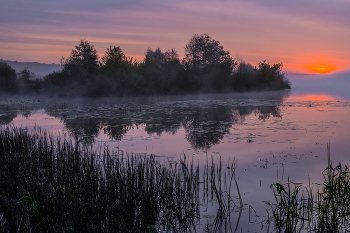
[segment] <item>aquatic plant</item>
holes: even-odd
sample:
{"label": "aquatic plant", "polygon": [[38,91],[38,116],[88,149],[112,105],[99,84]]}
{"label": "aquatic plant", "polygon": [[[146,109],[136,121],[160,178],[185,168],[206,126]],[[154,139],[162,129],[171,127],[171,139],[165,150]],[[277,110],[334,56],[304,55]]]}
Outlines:
{"label": "aquatic plant", "polygon": [[[222,170],[221,157],[219,165],[215,166],[212,158],[210,170],[210,174],[211,182],[210,181],[211,189],[211,194],[218,203],[217,213],[213,223],[207,224],[206,228],[207,232],[236,232],[237,230],[243,208],[243,203],[238,184],[236,177],[236,162],[229,163],[226,169],[228,172]],[[235,211],[239,212],[235,228],[232,227],[231,214],[234,210]],[[233,199],[232,186],[234,185],[236,187],[238,199],[238,204]],[[205,200],[210,200],[214,198],[208,198]]]}
{"label": "aquatic plant", "polygon": [[31,132],[24,128],[6,128],[0,130],[0,232],[155,232],[163,230],[169,232],[188,232],[195,231],[199,225],[200,215],[200,185],[209,192],[215,193],[215,197],[203,196],[203,202],[208,203],[209,199],[217,201],[219,205],[218,213],[213,225],[207,228],[220,229],[225,224],[225,220],[237,206],[231,198],[231,185],[233,181],[237,184],[234,174],[236,165],[232,163],[229,182],[221,182],[221,173],[226,177],[226,173],[221,164],[215,165],[213,161],[205,167],[202,181],[200,177],[199,165],[194,166],[193,161],[188,164],[185,154],[179,162],[169,162],[162,164],[153,156],[127,154],[110,152],[107,146],[100,148],[101,152],[97,153],[77,142],[67,135],[55,137],[37,127]]}
{"label": "aquatic plant", "polygon": [[[335,167],[333,167],[330,161],[330,148],[327,144],[328,158],[328,167],[322,172],[324,179],[323,183],[315,192],[310,185],[304,188],[301,184],[289,182],[285,185],[278,183],[272,185],[276,203],[268,203],[271,209],[276,232],[299,232],[303,231],[310,232],[348,232],[350,228],[350,176],[348,167],[340,164]],[[303,187],[305,191],[305,196],[302,190]]]}
{"label": "aquatic plant", "polygon": [[277,232],[284,232],[289,233],[296,232],[300,232],[303,227],[305,222],[309,219],[306,219],[304,213],[304,209],[308,207],[305,206],[304,197],[300,196],[300,192],[301,184],[289,182],[288,178],[288,182],[285,186],[279,183],[272,184],[273,193],[276,201],[275,205],[269,202],[266,203],[271,206],[272,210],[272,215],[275,226]]}
{"label": "aquatic plant", "polygon": [[0,129],[0,161],[1,165],[0,178],[0,231],[31,232],[68,232],[146,232],[154,227],[183,232],[190,229],[195,225],[199,215],[198,210],[198,203],[199,177],[198,168],[185,166],[185,160],[178,164],[170,164],[166,167],[162,166],[152,157],[142,157],[134,155],[123,155],[113,154],[105,147],[102,154],[93,153],[91,149],[83,148],[76,144],[69,138],[54,137],[39,129],[32,133],[28,133],[24,128]]}

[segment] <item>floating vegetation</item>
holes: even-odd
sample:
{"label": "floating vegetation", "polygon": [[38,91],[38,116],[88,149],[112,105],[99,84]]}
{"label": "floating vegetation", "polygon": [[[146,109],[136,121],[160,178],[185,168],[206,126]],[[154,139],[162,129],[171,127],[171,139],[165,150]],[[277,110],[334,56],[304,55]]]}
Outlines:
{"label": "floating vegetation", "polygon": [[238,185],[235,176],[235,163],[232,162],[230,169],[222,169],[222,164],[216,166],[212,160],[211,165],[207,164],[201,177],[199,166],[194,166],[193,161],[188,165],[185,156],[177,163],[160,164],[154,156],[147,156],[129,155],[120,153],[116,156],[105,147],[100,154],[75,142],[67,136],[55,137],[37,128],[30,132],[23,128],[0,129],[0,232],[188,232],[195,231],[200,225],[201,214],[199,206],[214,201],[220,205],[213,223],[207,223],[206,229],[221,231],[232,211],[242,208],[242,200],[239,194],[239,205],[231,196],[231,185]]}

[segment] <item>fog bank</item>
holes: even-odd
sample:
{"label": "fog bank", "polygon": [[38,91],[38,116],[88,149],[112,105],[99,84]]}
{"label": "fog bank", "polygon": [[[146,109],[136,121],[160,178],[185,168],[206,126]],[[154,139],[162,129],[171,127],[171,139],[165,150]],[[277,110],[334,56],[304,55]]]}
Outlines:
{"label": "fog bank", "polygon": [[350,85],[350,70],[346,70],[348,71],[339,72],[332,74],[328,74],[320,75],[322,74],[306,75],[292,74],[288,74],[287,78],[291,81],[292,87],[292,94],[312,93],[319,94],[329,94],[335,96],[337,96],[341,98],[350,99],[350,93],[349,89]]}
{"label": "fog bank", "polygon": [[15,69],[18,74],[22,69],[28,68],[28,70],[34,73],[38,78],[42,78],[43,76],[47,75],[52,72],[61,70],[61,65],[57,64],[50,64],[34,62],[22,62],[6,60],[0,59],[0,62],[4,62],[8,64],[14,69]]}

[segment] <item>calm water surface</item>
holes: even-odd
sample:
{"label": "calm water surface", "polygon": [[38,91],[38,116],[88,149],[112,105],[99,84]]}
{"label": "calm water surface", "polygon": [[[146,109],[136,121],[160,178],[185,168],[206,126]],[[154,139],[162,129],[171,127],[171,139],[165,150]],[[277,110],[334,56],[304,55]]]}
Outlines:
{"label": "calm water surface", "polygon": [[[261,232],[261,221],[266,220],[266,205],[263,201],[273,201],[273,194],[269,186],[276,182],[286,183],[288,179],[307,184],[309,177],[312,183],[323,183],[322,172],[327,166],[327,142],[331,147],[331,159],[334,165],[339,162],[350,165],[350,126],[349,122],[350,106],[347,97],[336,97],[330,94],[289,91],[249,94],[220,94],[174,97],[131,99],[100,99],[96,100],[80,99],[75,100],[27,98],[0,98],[0,123],[2,127],[11,126],[23,126],[29,129],[38,126],[54,134],[67,134],[84,144],[95,146],[108,145],[114,152],[155,154],[166,161],[173,160],[177,161],[185,155],[196,163],[203,165],[212,158],[217,163],[221,160],[224,166],[235,159],[237,166],[237,177],[245,208],[239,221],[238,232]],[[209,221],[215,213],[214,207],[205,214],[204,222]],[[256,210],[257,215],[251,213],[249,218],[249,205]],[[238,213],[232,215],[232,222],[236,225]]]}

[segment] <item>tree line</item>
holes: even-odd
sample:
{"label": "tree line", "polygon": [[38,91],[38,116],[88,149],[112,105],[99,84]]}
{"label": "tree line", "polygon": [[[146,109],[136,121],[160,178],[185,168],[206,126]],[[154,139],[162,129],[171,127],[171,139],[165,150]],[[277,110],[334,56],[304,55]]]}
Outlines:
{"label": "tree line", "polygon": [[0,92],[31,92],[48,93],[61,96],[117,96],[140,95],[155,95],[197,93],[239,91],[272,90],[290,89],[290,83],[282,71],[283,63],[271,64],[263,60],[256,68],[242,60],[235,61],[218,41],[214,40],[207,34],[194,34],[186,45],[184,58],[180,59],[176,50],[170,49],[164,52],[159,48],[154,50],[150,48],[146,51],[144,60],[139,62],[125,54],[120,47],[110,46],[100,59],[94,45],[83,38],[66,59],[62,57],[61,62],[62,70],[45,75],[43,79],[35,79],[33,74],[28,69],[24,69],[18,75],[7,63],[0,63]]}

